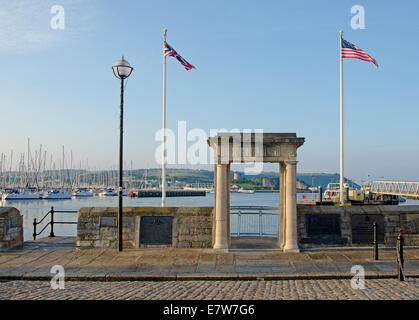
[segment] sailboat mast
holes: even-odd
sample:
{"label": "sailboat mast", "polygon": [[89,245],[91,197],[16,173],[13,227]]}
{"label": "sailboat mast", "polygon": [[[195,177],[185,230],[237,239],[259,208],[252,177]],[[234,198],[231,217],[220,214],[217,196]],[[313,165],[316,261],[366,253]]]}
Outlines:
{"label": "sailboat mast", "polygon": [[64,186],[64,146],[62,146],[62,160],[61,175],[61,180],[62,178],[61,183],[62,187],[61,187],[63,190]]}

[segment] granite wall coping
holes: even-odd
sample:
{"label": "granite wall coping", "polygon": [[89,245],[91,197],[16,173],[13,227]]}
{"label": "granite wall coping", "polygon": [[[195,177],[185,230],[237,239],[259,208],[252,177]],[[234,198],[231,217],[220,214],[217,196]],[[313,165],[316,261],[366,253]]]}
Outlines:
{"label": "granite wall coping", "polygon": [[419,214],[419,205],[394,206],[390,205],[372,205],[350,206],[321,206],[303,205],[299,204],[297,207],[297,213],[300,214],[380,214],[384,215],[399,214]]}
{"label": "granite wall coping", "polygon": [[[213,214],[214,207],[123,207],[123,213],[124,217],[147,216],[212,216]],[[118,212],[118,207],[81,207],[78,212],[78,218],[88,217],[111,216],[116,216]]]}
{"label": "granite wall coping", "polygon": [[0,207],[0,217],[10,217],[20,215],[20,211],[14,207]]}

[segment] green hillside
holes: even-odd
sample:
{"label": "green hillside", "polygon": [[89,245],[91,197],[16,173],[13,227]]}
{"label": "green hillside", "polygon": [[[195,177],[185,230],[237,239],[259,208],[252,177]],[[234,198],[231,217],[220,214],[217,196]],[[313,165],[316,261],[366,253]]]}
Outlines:
{"label": "green hillside", "polygon": [[[212,183],[214,178],[214,172],[206,170],[180,169],[167,169],[166,171],[169,178],[173,178],[179,181],[190,183]],[[335,173],[297,173],[297,179],[308,186],[321,186],[326,189],[328,183],[335,182],[339,182],[339,174]],[[262,178],[278,178],[278,173],[272,172],[267,172],[257,175],[245,175],[241,172],[239,172],[240,179],[238,181],[246,184],[249,188],[253,185],[259,184]],[[146,174],[149,179],[161,179],[161,170],[159,167],[154,169],[139,169],[133,171],[133,175],[138,178],[142,177]],[[351,187],[357,188],[360,186],[349,179],[345,178],[345,182],[349,183]],[[233,171],[231,175],[233,179]]]}

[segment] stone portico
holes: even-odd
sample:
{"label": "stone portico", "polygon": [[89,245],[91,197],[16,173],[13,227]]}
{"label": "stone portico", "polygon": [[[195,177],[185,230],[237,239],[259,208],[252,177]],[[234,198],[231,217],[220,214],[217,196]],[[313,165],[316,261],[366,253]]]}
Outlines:
{"label": "stone portico", "polygon": [[280,225],[278,237],[278,245],[284,252],[299,252],[297,229],[296,175],[297,155],[297,149],[304,143],[305,138],[297,137],[295,133],[254,133],[220,133],[216,136],[208,139],[208,143],[214,150],[215,164],[214,168],[215,204],[215,237],[213,249],[228,250],[230,246],[230,163],[278,163],[280,180]]}

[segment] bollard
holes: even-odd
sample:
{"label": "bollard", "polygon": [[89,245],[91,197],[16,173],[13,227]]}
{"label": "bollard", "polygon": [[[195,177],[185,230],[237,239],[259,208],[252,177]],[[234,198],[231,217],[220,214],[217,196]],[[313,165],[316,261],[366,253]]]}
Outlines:
{"label": "bollard", "polygon": [[378,259],[379,261],[378,253],[378,249],[377,232],[377,224],[375,221],[373,224],[373,259],[377,261]]}
{"label": "bollard", "polygon": [[238,237],[240,237],[241,221],[241,213],[239,209],[238,214],[238,232],[237,230]]}
{"label": "bollard", "polygon": [[33,236],[33,240],[36,240],[36,224],[37,226],[36,218],[34,218],[33,226],[34,228]]}
{"label": "bollard", "polygon": [[50,210],[51,216],[51,222],[50,220],[51,229],[49,237],[55,237],[54,232],[54,207],[51,207],[51,212]]}
{"label": "bollard", "polygon": [[345,191],[343,192],[347,193],[345,195],[346,200],[345,198],[345,202],[349,203],[349,198],[350,200],[349,195],[349,187],[345,187]]}
{"label": "bollard", "polygon": [[401,281],[405,281],[404,266],[403,247],[403,243],[404,239],[402,234],[402,230],[400,229],[398,238],[397,239],[397,262],[398,280]]}

